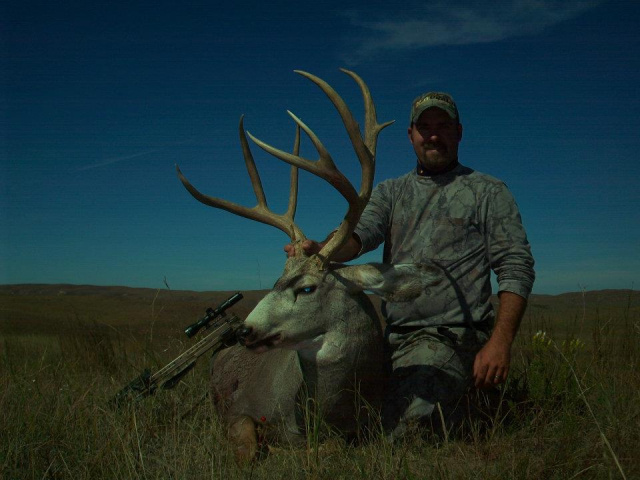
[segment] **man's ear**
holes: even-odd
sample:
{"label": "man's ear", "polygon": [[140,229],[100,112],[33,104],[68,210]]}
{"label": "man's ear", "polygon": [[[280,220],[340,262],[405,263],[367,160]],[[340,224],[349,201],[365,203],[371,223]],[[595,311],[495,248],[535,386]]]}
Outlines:
{"label": "man's ear", "polygon": [[377,263],[341,267],[335,270],[338,279],[342,279],[349,289],[354,291],[363,290],[371,291],[388,301],[400,302],[412,300],[425,291],[427,287],[438,284],[444,277],[442,270],[432,265],[418,264],[399,264],[393,265]]}

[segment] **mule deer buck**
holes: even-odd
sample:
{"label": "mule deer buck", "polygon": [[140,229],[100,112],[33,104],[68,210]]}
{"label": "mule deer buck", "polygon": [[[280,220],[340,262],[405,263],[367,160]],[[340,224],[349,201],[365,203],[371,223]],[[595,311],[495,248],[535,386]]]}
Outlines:
{"label": "mule deer buck", "polygon": [[[393,122],[378,124],[374,105],[368,88],[359,76],[343,69],[360,86],[365,106],[364,136],[344,100],[326,82],[306,72],[295,71],[316,84],[329,98],[339,113],[361,166],[362,177],[359,192],[337,168],[328,152],[313,131],[292,113],[288,112],[296,124],[296,138],[293,154],[277,149],[245,132],[242,117],[238,129],[246,165],[258,204],[251,208],[202,194],[177,169],[179,178],[191,195],[204,204],[279,228],[288,235],[295,248],[295,256],[287,259],[283,273],[273,288],[256,306],[246,319],[241,334],[243,346],[238,345],[222,351],[212,361],[211,385],[215,406],[229,427],[230,439],[239,458],[253,459],[258,449],[256,426],[266,441],[285,438],[288,442],[305,438],[304,419],[298,404],[304,391],[322,413],[323,422],[348,435],[356,434],[363,410],[355,397],[361,398],[374,407],[380,404],[383,384],[383,339],[377,312],[364,291],[370,291],[392,301],[408,301],[423,293],[426,288],[439,280],[439,273],[431,266],[369,264],[349,266],[331,263],[331,259],[352,234],[372,191],[377,137],[381,130]],[[348,201],[348,211],[331,240],[315,256],[305,256],[300,245],[306,238],[294,221],[296,208],[298,167],[328,181]],[[270,154],[291,165],[289,205],[285,214],[277,214],[269,209],[246,135],[255,143]],[[306,133],[320,156],[316,161],[299,156],[300,129]]]}

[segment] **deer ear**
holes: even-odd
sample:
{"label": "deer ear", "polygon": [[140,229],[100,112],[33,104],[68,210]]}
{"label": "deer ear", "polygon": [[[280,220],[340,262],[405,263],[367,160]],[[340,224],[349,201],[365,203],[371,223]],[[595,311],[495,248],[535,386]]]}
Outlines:
{"label": "deer ear", "polygon": [[354,290],[365,290],[373,292],[388,301],[400,302],[412,300],[425,291],[427,287],[440,283],[444,276],[442,270],[432,265],[416,264],[399,264],[393,265],[377,263],[371,263],[362,265],[346,266],[336,270],[337,275],[346,281],[348,288]]}

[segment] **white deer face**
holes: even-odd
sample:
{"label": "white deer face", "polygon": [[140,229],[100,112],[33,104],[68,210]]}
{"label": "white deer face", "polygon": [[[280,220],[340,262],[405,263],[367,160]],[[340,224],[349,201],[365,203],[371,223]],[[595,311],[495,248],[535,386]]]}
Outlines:
{"label": "white deer face", "polygon": [[321,344],[328,327],[324,321],[324,313],[329,297],[334,297],[337,292],[332,292],[335,283],[326,271],[321,271],[313,260],[308,258],[288,259],[284,275],[278,280],[273,288],[248,316],[244,323],[247,334],[244,340],[246,346],[259,353],[272,348],[285,348],[296,349],[313,348],[313,344]]}

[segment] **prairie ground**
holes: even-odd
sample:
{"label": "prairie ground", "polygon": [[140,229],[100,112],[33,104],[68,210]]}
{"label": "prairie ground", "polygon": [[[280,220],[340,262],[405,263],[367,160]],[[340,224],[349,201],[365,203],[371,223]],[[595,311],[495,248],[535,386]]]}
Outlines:
{"label": "prairie ground", "polygon": [[[501,479],[640,478],[640,293],[633,291],[599,291],[550,296],[533,296],[514,350],[512,370],[508,383],[494,395],[472,394],[481,411],[460,430],[437,436],[415,436],[392,446],[379,435],[359,445],[349,444],[336,435],[323,440],[309,436],[306,448],[291,448],[283,444],[277,453],[249,466],[237,466],[225,440],[225,433],[206,397],[208,360],[204,357],[174,390],[162,391],[140,402],[113,409],[108,404],[115,393],[147,367],[155,371],[197,341],[185,338],[183,329],[234,292],[195,293],[160,290],[61,285],[0,286],[0,479],[225,478],[368,478]],[[264,292],[245,292],[245,299],[230,310],[243,318]]]}

